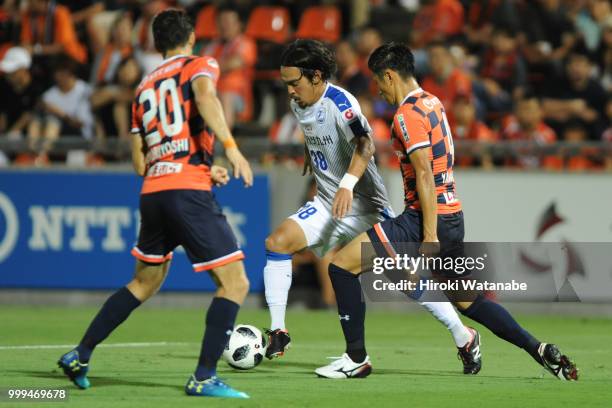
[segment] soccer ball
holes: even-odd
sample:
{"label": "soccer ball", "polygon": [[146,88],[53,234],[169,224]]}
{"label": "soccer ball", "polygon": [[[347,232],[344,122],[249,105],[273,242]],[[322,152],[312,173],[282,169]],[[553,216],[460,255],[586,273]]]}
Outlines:
{"label": "soccer ball", "polygon": [[263,359],[267,347],[266,340],[259,329],[251,325],[246,325],[240,324],[235,327],[223,354],[223,359],[232,367],[236,369],[245,370],[251,369],[260,364]]}

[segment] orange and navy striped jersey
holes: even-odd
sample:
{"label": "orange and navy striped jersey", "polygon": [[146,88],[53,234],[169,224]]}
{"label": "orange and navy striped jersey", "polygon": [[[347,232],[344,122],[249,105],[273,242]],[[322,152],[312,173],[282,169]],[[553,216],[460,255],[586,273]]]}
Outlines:
{"label": "orange and navy striped jersey", "polygon": [[144,78],[136,90],[136,96],[132,106],[132,133],[137,133],[142,137],[145,154],[146,172],[141,193],[145,194],[165,190],[185,189],[200,190],[210,190],[212,185],[210,170],[213,159],[214,135],[208,129],[197,108],[191,82],[202,75],[211,78],[216,86],[219,76],[218,62],[213,58],[178,55],[167,59],[155,70]]}
{"label": "orange and navy striped jersey", "polygon": [[400,161],[400,166],[404,183],[406,209],[421,210],[416,187],[416,177],[414,168],[410,161],[410,154],[418,149],[427,148],[433,172],[437,198],[437,214],[447,214],[456,212],[461,210],[461,204],[455,194],[455,185],[453,173],[454,155],[454,147],[450,128],[443,105],[438,98],[418,88],[407,95],[394,116],[392,130],[392,140],[395,151]]}

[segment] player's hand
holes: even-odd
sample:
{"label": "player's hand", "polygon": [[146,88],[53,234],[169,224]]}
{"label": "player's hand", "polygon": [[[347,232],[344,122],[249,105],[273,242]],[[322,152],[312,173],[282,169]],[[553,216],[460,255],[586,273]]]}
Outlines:
{"label": "player's hand", "polygon": [[222,186],[226,185],[229,181],[230,177],[229,178],[228,170],[224,167],[216,165],[211,166],[211,176],[213,183],[217,186]]}
{"label": "player's hand", "polygon": [[248,162],[244,157],[237,147],[232,147],[225,150],[226,157],[227,157],[231,164],[233,169],[233,176],[236,178],[242,178],[244,181],[245,187],[249,187],[253,185],[253,174],[250,166]]}
{"label": "player's hand", "polygon": [[422,243],[419,251],[423,256],[428,257],[433,257],[438,255],[440,251],[440,244],[437,238],[433,239],[425,239]]}
{"label": "player's hand", "polygon": [[339,188],[334,198],[332,206],[332,214],[334,218],[338,219],[342,218],[347,215],[350,211],[352,206],[353,195],[352,191],[351,191],[346,188]]}

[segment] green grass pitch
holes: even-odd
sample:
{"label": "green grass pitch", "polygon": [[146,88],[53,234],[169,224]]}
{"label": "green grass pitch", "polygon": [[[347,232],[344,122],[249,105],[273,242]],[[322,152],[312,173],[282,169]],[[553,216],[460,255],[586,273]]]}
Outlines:
{"label": "green grass pitch", "polygon": [[[612,319],[553,316],[517,316],[520,322],[542,340],[555,342],[578,363],[581,377],[578,383],[561,382],[546,373],[524,352],[498,339],[484,328],[476,325],[482,334],[483,369],[478,376],[464,376],[450,334],[425,313],[369,312],[366,323],[368,351],[373,362],[374,373],[366,379],[337,381],[317,378],[312,371],[327,361],[326,356],[341,355],[343,345],[337,314],[330,312],[288,311],[288,321],[293,339],[293,348],[282,358],[271,362],[266,360],[254,370],[243,372],[233,371],[220,361],[220,375],[233,386],[250,394],[252,399],[243,401],[188,397],[183,394],[183,386],[196,365],[203,328],[204,309],[165,309],[145,308],[138,310],[105,343],[180,343],[97,348],[91,363],[91,389],[82,391],[69,384],[54,363],[67,348],[6,348],[10,346],[73,344],[77,342],[96,310],[92,308],[46,308],[2,307],[0,311],[0,388],[67,387],[70,401],[59,403],[0,402],[0,406],[87,407],[252,407],[438,407],[458,408],[463,407],[612,407]],[[262,327],[268,324],[267,312],[263,310],[241,310],[238,322]]]}

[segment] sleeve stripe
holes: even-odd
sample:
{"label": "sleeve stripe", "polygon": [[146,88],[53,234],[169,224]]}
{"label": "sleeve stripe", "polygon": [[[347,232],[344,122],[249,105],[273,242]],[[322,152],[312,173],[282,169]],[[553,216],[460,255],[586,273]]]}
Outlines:
{"label": "sleeve stripe", "polygon": [[202,72],[202,71],[193,75],[190,79],[190,81],[192,81],[201,76],[205,76],[208,77],[214,81],[214,74],[213,74],[209,72]]}
{"label": "sleeve stripe", "polygon": [[417,143],[413,145],[408,149],[406,150],[406,154],[410,155],[409,154],[418,149],[427,147],[431,145],[429,141],[427,141],[423,142]]}
{"label": "sleeve stripe", "polygon": [[139,128],[132,128],[131,131],[131,133],[140,133],[141,131],[141,129]]}

